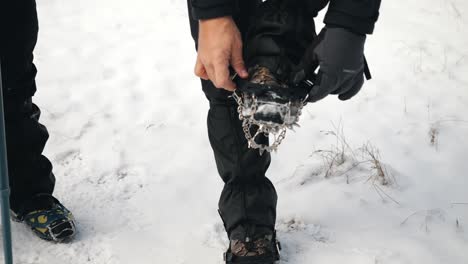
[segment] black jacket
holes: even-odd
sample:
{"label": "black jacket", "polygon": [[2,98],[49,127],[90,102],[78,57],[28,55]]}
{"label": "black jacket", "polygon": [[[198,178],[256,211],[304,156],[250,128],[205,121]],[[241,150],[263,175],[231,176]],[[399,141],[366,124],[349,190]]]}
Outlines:
{"label": "black jacket", "polygon": [[[351,30],[357,33],[364,34],[372,34],[374,25],[378,18],[381,0],[297,0],[306,5],[313,17],[329,3],[329,8],[324,21],[327,25],[343,27]],[[258,1],[254,0],[190,0],[192,5],[192,11],[195,19],[206,19],[224,16],[233,15],[239,12],[243,12],[244,7],[248,6]]]}

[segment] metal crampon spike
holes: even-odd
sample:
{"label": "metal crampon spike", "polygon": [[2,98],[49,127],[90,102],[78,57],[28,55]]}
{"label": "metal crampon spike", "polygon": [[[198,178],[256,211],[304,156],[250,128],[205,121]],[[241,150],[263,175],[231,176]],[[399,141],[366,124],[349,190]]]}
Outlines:
{"label": "metal crampon spike", "polygon": [[265,151],[265,149],[260,148],[259,151],[260,156],[262,156]]}

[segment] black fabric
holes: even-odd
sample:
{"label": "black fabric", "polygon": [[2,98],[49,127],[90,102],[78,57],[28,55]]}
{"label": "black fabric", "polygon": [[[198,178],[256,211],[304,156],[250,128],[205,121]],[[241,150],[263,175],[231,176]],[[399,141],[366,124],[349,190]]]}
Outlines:
{"label": "black fabric", "polygon": [[[236,23],[242,35],[243,39],[245,39],[249,26],[254,18],[255,13],[258,7],[262,2],[261,0],[241,0],[235,5],[238,6],[239,12],[232,13],[232,16]],[[187,0],[189,19],[192,37],[197,40],[198,36],[198,21],[199,17],[196,16],[197,12],[194,11],[194,7],[192,5],[193,0]],[[194,44],[197,44],[196,40]],[[215,16],[219,17],[220,15]]]}
{"label": "black fabric", "polygon": [[[232,93],[225,90],[215,88],[211,82],[202,80],[202,88],[210,104],[210,108],[207,119],[209,139],[213,150],[218,171],[225,184],[219,202],[219,210],[228,234],[239,225],[248,225],[263,226],[273,229],[276,221],[276,211],[277,195],[272,183],[266,178],[265,174],[270,164],[271,157],[269,153],[265,153],[261,156],[258,150],[249,149],[238,117],[236,102],[230,97]],[[245,36],[251,12],[241,12],[239,16],[234,17],[238,24],[243,36]],[[198,21],[191,16],[190,23],[193,39],[197,42],[198,30]],[[266,136],[259,139],[267,142]],[[189,10],[191,9],[190,1],[188,1]]]}
{"label": "black fabric", "polygon": [[210,0],[188,0],[192,2],[193,14],[196,19],[206,19],[224,16],[228,16],[233,15],[238,11],[237,1],[227,0],[212,1]]}
{"label": "black fabric", "polygon": [[[298,5],[304,5],[309,14],[313,17],[329,3],[329,7],[324,22],[328,25],[333,25],[346,28],[360,34],[369,34],[373,32],[374,26],[378,18],[381,0],[300,0],[291,2],[297,2]],[[241,6],[248,2],[255,2],[248,0],[190,0],[193,5],[192,12],[195,19],[205,19],[230,15],[234,15],[247,11]]]}
{"label": "black fabric", "polygon": [[[249,149],[238,116],[236,104],[227,92],[222,94],[222,90],[215,88],[211,82],[202,81],[202,87],[210,103],[210,108],[207,119],[208,135],[214,154],[218,172],[225,183],[219,202],[219,210],[228,234],[239,225],[251,225],[264,226],[273,229],[276,221],[276,211],[277,195],[272,183],[264,176],[270,164],[271,158],[269,153],[264,153],[261,157],[258,150]],[[257,143],[266,143],[268,139],[264,137]]]}
{"label": "black fabric", "polygon": [[[241,126],[235,103],[230,99],[222,99],[210,98],[210,108],[207,121],[209,138],[213,150],[218,171],[225,184],[219,202],[219,211],[229,234],[237,225],[248,225],[265,226],[273,229],[276,221],[276,211],[277,195],[272,183],[265,177],[271,158],[269,153],[264,153],[261,157],[258,150],[248,148],[248,144]],[[217,89],[210,83],[204,81],[204,90],[211,89]],[[267,144],[268,138],[262,137],[258,143]]]}
{"label": "black fabric", "polygon": [[316,37],[314,21],[313,17],[309,16],[305,7],[301,1],[295,0],[273,0],[264,2],[260,5],[249,28],[244,45],[245,49],[244,55],[247,67],[251,67],[258,65],[268,68],[282,82],[286,83],[293,67],[299,63],[307,48]]}
{"label": "black fabric", "polygon": [[45,127],[39,123],[40,111],[38,107],[32,103],[31,98],[36,90],[35,78],[37,70],[33,63],[33,51],[37,41],[38,25],[35,0],[17,0],[13,1],[2,1],[0,5],[0,57],[3,81],[5,106],[6,132],[11,193],[11,207],[15,212],[27,201],[38,194],[52,194],[55,183],[55,179],[52,173],[52,166],[50,162],[42,153],[49,135]]}
{"label": "black fabric", "polygon": [[330,4],[326,15],[324,21],[327,25],[333,25],[346,28],[358,34],[369,34],[373,33],[375,23],[378,19],[381,0],[331,0]]}
{"label": "black fabric", "polygon": [[255,7],[263,1],[259,0],[188,0],[189,4],[191,7],[189,11],[191,15],[196,20],[213,18],[225,16],[241,17],[249,17],[248,13],[253,10],[255,10]]}
{"label": "black fabric", "polygon": [[298,0],[304,2],[307,12],[314,17],[318,15],[318,12],[325,8],[330,1],[331,0]]}
{"label": "black fabric", "polygon": [[36,69],[33,63],[33,50],[36,44],[38,31],[38,26],[35,0],[17,0],[13,1],[2,1],[0,5],[0,42],[2,65],[4,88],[8,92],[7,96],[25,99],[33,95],[36,89],[34,81],[36,73]]}

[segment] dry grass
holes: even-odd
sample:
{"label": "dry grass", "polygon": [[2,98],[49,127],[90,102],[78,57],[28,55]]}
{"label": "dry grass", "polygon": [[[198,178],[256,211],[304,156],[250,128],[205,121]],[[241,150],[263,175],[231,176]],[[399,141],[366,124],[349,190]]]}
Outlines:
{"label": "dry grass", "polygon": [[433,125],[430,128],[429,132],[430,144],[432,146],[438,149],[438,144],[439,128],[437,126]]}
{"label": "dry grass", "polygon": [[351,180],[350,177],[351,172],[359,167],[369,171],[369,176],[366,182],[369,182],[382,199],[388,198],[389,199],[397,204],[400,203],[385,192],[382,186],[391,186],[397,184],[395,177],[389,172],[382,161],[379,149],[370,143],[364,144],[361,148],[353,149],[347,142],[342,125],[341,124],[337,126],[334,125],[334,130],[330,131],[324,131],[325,135],[330,135],[336,137],[336,142],[328,150],[318,150],[313,153],[318,155],[323,159],[324,167],[324,178],[346,176],[346,182],[349,184]]}

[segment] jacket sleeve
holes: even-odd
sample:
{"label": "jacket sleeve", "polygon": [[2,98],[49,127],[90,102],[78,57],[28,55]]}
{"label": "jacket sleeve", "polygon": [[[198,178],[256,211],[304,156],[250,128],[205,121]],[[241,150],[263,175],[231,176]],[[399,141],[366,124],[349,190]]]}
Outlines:
{"label": "jacket sleeve", "polygon": [[381,3],[381,0],[331,0],[329,6],[324,22],[330,26],[336,26],[346,28],[354,32],[361,34],[373,34],[374,26],[379,16],[379,11]]}
{"label": "jacket sleeve", "polygon": [[198,20],[203,19],[207,19],[219,17],[232,15],[236,13],[238,8],[237,5],[237,0],[188,0],[191,1],[192,13],[194,19]]}

